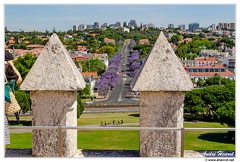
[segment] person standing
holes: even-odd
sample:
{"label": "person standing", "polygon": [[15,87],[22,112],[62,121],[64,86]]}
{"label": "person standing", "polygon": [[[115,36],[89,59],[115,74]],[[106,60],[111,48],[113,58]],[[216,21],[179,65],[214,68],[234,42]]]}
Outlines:
{"label": "person standing", "polygon": [[[4,82],[10,81],[14,81],[16,83],[20,83],[18,84],[22,83],[22,78],[19,72],[16,68],[13,63],[14,58],[11,53],[7,50],[5,48],[5,75],[6,81]],[[6,145],[9,144],[10,144],[10,134],[8,122],[6,114],[5,115],[5,151],[6,149]]]}

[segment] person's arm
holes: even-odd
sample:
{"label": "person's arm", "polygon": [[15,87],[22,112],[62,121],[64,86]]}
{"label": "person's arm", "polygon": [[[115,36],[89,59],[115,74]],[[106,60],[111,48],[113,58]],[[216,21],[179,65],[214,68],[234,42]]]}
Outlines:
{"label": "person's arm", "polygon": [[15,67],[12,60],[8,60],[10,61],[7,61],[10,66],[11,66],[13,70],[18,76],[18,80],[15,82],[20,83],[22,83],[22,78],[19,72]]}

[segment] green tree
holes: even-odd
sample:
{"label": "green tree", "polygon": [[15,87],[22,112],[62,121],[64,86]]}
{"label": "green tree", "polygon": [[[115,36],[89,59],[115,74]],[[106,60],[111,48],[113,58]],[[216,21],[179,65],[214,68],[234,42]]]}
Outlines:
{"label": "green tree", "polygon": [[14,66],[17,68],[21,75],[23,79],[24,80],[26,76],[37,59],[37,56],[32,56],[32,54],[28,53],[26,55],[18,57],[18,59],[14,61]]}
{"label": "green tree", "polygon": [[182,45],[176,49],[176,55],[180,58],[186,58],[187,57],[188,49],[189,51],[188,46],[189,45]]}
{"label": "green tree", "polygon": [[[98,74],[99,75],[100,75],[106,71],[106,66],[101,60],[97,59],[90,59],[90,72],[97,72]],[[84,72],[88,72],[89,70],[89,61],[86,61],[81,63],[82,67],[82,71]]]}
{"label": "green tree", "polygon": [[197,114],[201,112],[204,107],[206,107],[204,102],[201,97],[202,95],[202,89],[195,89],[195,90],[188,92],[186,92],[184,104],[184,112],[186,113],[190,113]]}
{"label": "green tree", "polygon": [[31,103],[29,91],[15,91],[15,96],[21,108],[23,113],[24,113],[30,110],[31,108]]}
{"label": "green tree", "polygon": [[83,99],[89,97],[90,95],[90,93],[89,84],[86,84],[86,87],[82,90],[78,91],[78,95]]}
{"label": "green tree", "polygon": [[177,45],[178,43],[179,40],[180,42],[180,36],[176,34],[177,35],[173,35],[171,38],[171,41],[169,41]]}
{"label": "green tree", "polygon": [[114,53],[116,52],[114,47],[107,45],[106,46],[102,46],[99,50],[96,51],[99,53],[107,53],[108,55],[108,57],[109,59],[113,57]]}
{"label": "green tree", "polygon": [[79,95],[77,95],[77,118],[79,118],[83,112],[84,110],[84,104],[82,103],[81,96]]}
{"label": "green tree", "polygon": [[203,79],[201,78],[200,77],[197,81],[197,85],[198,87],[202,87],[204,84],[205,83]]}
{"label": "green tree", "polygon": [[226,124],[230,127],[235,127],[235,101],[233,100],[234,101],[227,102],[222,105],[223,106],[218,109],[217,110],[215,114],[215,119],[216,117],[217,121],[221,122],[223,124],[225,123]]}

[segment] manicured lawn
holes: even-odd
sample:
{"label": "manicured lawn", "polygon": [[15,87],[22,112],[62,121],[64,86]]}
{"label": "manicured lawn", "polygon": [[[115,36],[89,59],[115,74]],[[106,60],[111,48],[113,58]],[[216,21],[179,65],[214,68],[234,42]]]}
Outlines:
{"label": "manicured lawn", "polygon": [[109,124],[113,122],[113,120],[117,121],[119,120],[123,120],[123,122],[128,124],[135,123],[139,123],[139,113],[134,113],[124,112],[122,113],[108,113],[90,114],[82,114],[78,120],[77,122],[78,126],[87,125],[101,125],[101,121],[109,123]]}
{"label": "manicured lawn", "polygon": [[105,131],[101,130],[97,130],[95,131],[78,131],[78,148],[81,149],[93,149],[98,150],[96,149],[103,150],[139,150],[139,131],[119,130],[121,131],[109,130]]}
{"label": "manicured lawn", "polygon": [[[78,149],[90,149],[113,150],[139,150],[139,131],[123,130],[88,130],[84,131],[80,130],[82,131],[78,131]],[[187,150],[235,150],[235,142],[231,139],[227,137],[227,131],[185,131],[185,138],[184,149]],[[114,120],[123,120],[125,124],[130,124],[127,126],[139,126],[135,124],[139,122],[139,113],[101,113],[99,114],[82,114],[78,122],[78,126],[87,125],[100,125],[101,121],[106,121],[110,123]],[[32,136],[31,133],[11,133],[11,144],[6,146],[9,148],[32,148],[31,140]],[[187,122],[183,124],[185,128],[226,128],[226,125],[222,125],[218,123],[212,122]],[[29,118],[25,118],[21,117],[21,120],[25,121],[29,121]]]}
{"label": "manicured lawn", "polygon": [[[228,138],[228,134],[227,131],[185,131],[184,135],[185,137],[184,149],[187,150],[235,150],[235,141],[230,138]],[[193,123],[184,123],[184,127],[187,128],[227,128],[227,125],[222,125],[218,123],[212,122],[195,122]]]}

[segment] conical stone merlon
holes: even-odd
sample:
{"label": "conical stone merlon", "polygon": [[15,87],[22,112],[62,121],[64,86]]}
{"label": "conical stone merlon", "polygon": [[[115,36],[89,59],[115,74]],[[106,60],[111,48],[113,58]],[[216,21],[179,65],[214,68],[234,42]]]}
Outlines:
{"label": "conical stone merlon", "polygon": [[133,91],[189,91],[193,89],[193,85],[189,76],[184,69],[179,59],[175,54],[173,50],[165,36],[163,32],[161,32],[149,55],[148,56],[131,83],[131,87]]}
{"label": "conical stone merlon", "polygon": [[79,90],[84,88],[86,84],[81,74],[77,68],[63,45],[56,34],[54,33],[50,38],[48,42],[27,75],[20,87],[21,90],[61,90],[72,91]]}

